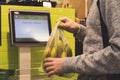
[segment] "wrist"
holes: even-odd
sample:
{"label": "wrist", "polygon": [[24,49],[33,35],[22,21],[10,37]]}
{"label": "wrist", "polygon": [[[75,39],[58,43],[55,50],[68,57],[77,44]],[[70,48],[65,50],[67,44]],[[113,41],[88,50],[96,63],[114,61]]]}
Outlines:
{"label": "wrist", "polygon": [[79,24],[78,24],[75,29],[73,35],[76,35],[79,30],[81,25]]}

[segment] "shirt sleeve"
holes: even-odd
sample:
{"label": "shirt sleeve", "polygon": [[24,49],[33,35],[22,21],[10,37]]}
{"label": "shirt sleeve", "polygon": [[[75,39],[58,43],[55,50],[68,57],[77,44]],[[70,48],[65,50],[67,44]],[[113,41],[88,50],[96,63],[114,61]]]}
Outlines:
{"label": "shirt sleeve", "polygon": [[66,58],[64,63],[63,64],[63,72],[73,72],[81,74],[95,74],[93,75],[98,74],[116,74],[120,73],[120,7],[119,3],[120,5],[120,0],[105,0],[106,4],[105,8],[106,10],[106,15],[105,20],[108,27],[109,25],[109,33],[110,37],[109,40],[110,44],[109,46],[105,48],[95,52],[91,54],[84,54],[74,57],[72,57]]}
{"label": "shirt sleeve", "polygon": [[77,39],[81,42],[83,42],[84,39],[87,33],[87,28],[85,26],[81,25],[79,30],[75,33],[74,34],[75,38]]}

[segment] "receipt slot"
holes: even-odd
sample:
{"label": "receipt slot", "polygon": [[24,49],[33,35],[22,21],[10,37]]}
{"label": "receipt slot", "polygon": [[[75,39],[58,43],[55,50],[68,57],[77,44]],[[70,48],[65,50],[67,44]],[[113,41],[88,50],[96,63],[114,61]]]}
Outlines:
{"label": "receipt slot", "polygon": [[20,77],[19,75],[20,80],[31,80],[31,47],[40,46],[45,46],[49,38],[49,36],[51,32],[51,27],[50,16],[50,12],[48,11],[38,11],[18,10],[10,9],[9,13],[10,31],[11,46],[15,46],[19,48],[19,63]]}

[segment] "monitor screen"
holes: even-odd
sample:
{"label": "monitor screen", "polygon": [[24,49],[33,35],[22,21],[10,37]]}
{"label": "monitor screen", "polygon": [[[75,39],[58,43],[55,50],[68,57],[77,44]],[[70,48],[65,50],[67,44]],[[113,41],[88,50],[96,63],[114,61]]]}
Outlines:
{"label": "monitor screen", "polygon": [[17,46],[42,46],[40,45],[44,46],[47,42],[49,38],[51,30],[50,14],[50,12],[46,11],[27,11],[27,10],[25,11],[21,10],[23,11],[19,10],[10,10],[10,22],[11,26],[10,24],[11,41],[12,45]]}

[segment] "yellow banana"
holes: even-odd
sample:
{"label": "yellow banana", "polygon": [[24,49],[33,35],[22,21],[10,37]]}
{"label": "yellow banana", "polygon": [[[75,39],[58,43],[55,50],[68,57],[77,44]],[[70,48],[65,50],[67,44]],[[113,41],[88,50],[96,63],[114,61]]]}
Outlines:
{"label": "yellow banana", "polygon": [[49,57],[56,57],[57,52],[55,47],[53,47],[51,51],[51,56]]}
{"label": "yellow banana", "polygon": [[61,58],[66,57],[67,57],[67,55],[65,51],[64,50],[61,54]]}
{"label": "yellow banana", "polygon": [[64,46],[62,40],[58,40],[57,45],[57,57],[61,57],[61,53],[63,52]]}
{"label": "yellow banana", "polygon": [[67,54],[67,57],[71,57],[72,55],[72,50],[68,44],[65,46],[65,50]]}
{"label": "yellow banana", "polygon": [[51,48],[46,48],[44,51],[43,57],[44,56],[43,58],[50,57]]}
{"label": "yellow banana", "polygon": [[64,46],[62,40],[58,40],[57,47],[59,49],[63,48]]}

